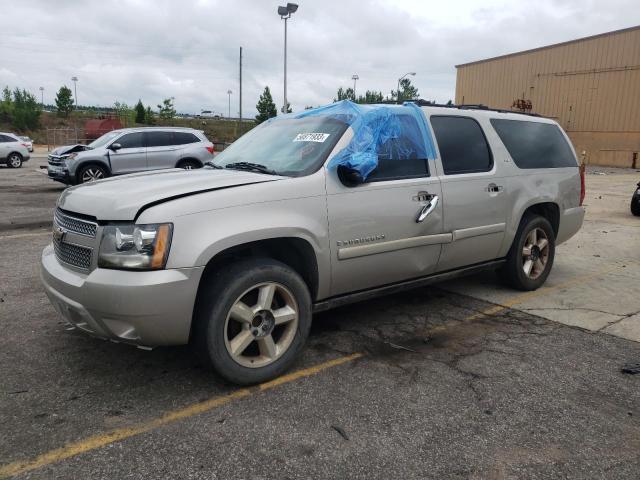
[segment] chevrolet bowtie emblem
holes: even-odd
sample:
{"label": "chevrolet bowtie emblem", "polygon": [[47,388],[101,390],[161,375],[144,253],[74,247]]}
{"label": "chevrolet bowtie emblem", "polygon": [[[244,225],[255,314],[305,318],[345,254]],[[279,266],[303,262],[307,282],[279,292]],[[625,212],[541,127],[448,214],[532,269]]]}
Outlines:
{"label": "chevrolet bowtie emblem", "polygon": [[68,231],[59,226],[57,226],[53,228],[53,239],[58,242],[62,242],[67,232]]}

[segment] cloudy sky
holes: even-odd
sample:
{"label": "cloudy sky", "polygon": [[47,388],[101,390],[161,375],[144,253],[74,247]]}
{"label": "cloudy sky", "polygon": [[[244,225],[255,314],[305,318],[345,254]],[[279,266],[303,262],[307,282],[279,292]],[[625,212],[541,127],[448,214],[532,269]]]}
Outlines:
{"label": "cloudy sky", "polygon": [[[39,87],[44,86],[45,103],[52,103],[56,91],[63,83],[72,87],[71,76],[78,76],[78,103],[111,106],[116,100],[133,105],[139,98],[152,106],[173,95],[178,112],[193,113],[205,109],[227,114],[227,90],[233,90],[231,115],[238,112],[238,47],[244,48],[243,115],[254,116],[256,103],[263,87],[269,85],[279,108],[283,101],[283,22],[276,13],[278,1],[256,0],[22,0],[12,2],[0,39],[0,85],[25,88],[40,96]],[[454,97],[456,64],[640,24],[639,0],[448,0],[299,0],[300,8],[289,22],[289,81],[288,96],[294,111],[331,102],[339,86],[352,86],[352,74],[358,74],[357,91],[382,90],[385,95],[396,86],[398,77],[411,70],[417,73],[413,80],[423,98],[445,102]],[[8,19],[20,28],[6,28]]]}

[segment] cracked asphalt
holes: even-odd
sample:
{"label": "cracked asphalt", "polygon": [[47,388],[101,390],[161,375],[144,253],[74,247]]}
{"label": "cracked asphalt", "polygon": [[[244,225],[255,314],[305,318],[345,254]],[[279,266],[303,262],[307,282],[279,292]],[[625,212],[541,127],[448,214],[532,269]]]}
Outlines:
{"label": "cracked asphalt", "polygon": [[[38,282],[38,257],[48,240],[46,223],[60,189],[35,170],[40,158],[20,171],[0,169],[0,391],[0,469],[45,455],[37,467],[17,473],[16,478],[173,478],[186,479],[411,478],[457,479],[592,478],[638,479],[640,464],[640,376],[620,372],[626,362],[640,362],[640,343],[609,332],[612,312],[634,319],[626,294],[639,291],[635,286],[617,296],[602,285],[604,278],[635,279],[633,258],[610,251],[587,268],[571,262],[573,253],[593,243],[602,224],[586,222],[585,233],[563,246],[547,288],[525,298],[501,288],[491,274],[464,280],[464,295],[449,284],[415,290],[315,315],[307,350],[294,369],[308,373],[263,390],[241,391],[200,368],[186,347],[146,351],[93,339],[67,328],[49,304]],[[318,372],[311,367],[358,352],[364,355]],[[82,452],[62,458],[50,453],[72,443],[84,445]],[[176,418],[136,434],[135,426],[148,425],[174,411]],[[124,432],[121,440],[99,444],[84,439],[103,438],[111,432]],[[188,409],[227,395],[230,399],[210,408]],[[615,235],[629,235],[625,226],[607,236],[611,251]],[[586,329],[587,321],[604,327]]]}

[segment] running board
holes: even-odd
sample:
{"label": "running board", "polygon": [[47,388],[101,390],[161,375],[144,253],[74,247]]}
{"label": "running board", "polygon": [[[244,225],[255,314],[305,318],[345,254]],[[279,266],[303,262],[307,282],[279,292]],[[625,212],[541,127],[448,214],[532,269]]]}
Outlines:
{"label": "running board", "polygon": [[345,305],[362,301],[381,296],[388,295],[404,291],[410,289],[422,287],[427,285],[481,272],[487,270],[494,269],[505,263],[506,259],[499,259],[462,268],[438,273],[428,276],[406,281],[373,288],[335,297],[329,298],[315,303],[313,307],[314,313],[323,311]]}

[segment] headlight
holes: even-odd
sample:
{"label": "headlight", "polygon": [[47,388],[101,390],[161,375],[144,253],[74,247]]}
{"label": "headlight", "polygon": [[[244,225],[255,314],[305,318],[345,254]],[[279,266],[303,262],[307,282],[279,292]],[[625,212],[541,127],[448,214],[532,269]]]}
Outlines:
{"label": "headlight", "polygon": [[167,260],[172,236],[172,224],[155,224],[143,225],[124,224],[120,225],[109,225],[104,228],[98,256],[98,266],[104,268],[146,270],[155,270],[164,268]]}

